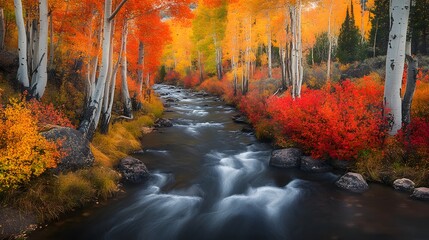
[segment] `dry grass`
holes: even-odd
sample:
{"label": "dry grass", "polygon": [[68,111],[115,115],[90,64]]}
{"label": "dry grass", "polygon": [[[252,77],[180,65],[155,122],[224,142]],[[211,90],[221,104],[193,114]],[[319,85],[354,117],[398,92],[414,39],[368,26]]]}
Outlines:
{"label": "dry grass", "polygon": [[94,154],[98,163],[102,165],[102,166],[111,167],[117,164],[119,160],[127,156],[129,152],[140,149],[141,147],[140,137],[143,135],[142,127],[153,126],[153,118],[146,116],[138,116],[135,120],[127,122],[120,122],[115,124],[111,126],[109,133],[105,135],[97,133],[94,138],[92,142],[92,149],[94,150]]}
{"label": "dry grass", "polygon": [[118,190],[117,184],[120,177],[118,173],[109,168],[99,167],[94,167],[89,169],[85,169],[56,176],[47,174],[44,176],[36,179],[28,186],[24,189],[11,191],[4,197],[3,202],[8,205],[27,212],[34,213],[41,222],[57,219],[60,215],[79,207],[98,198],[106,199],[116,193]]}

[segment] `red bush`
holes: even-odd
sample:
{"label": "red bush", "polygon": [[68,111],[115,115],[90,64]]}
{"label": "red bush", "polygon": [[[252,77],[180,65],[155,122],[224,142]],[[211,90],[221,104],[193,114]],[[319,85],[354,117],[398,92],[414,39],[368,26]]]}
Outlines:
{"label": "red bush", "polygon": [[215,95],[220,96],[224,93],[225,85],[223,81],[219,80],[216,78],[212,78],[204,81],[199,87],[200,90],[203,90],[211,94]]}
{"label": "red bush", "polygon": [[171,84],[176,84],[180,79],[181,78],[180,73],[177,72],[173,70],[169,70],[171,71],[168,71],[164,79],[164,82]]}
{"label": "red bush", "polygon": [[417,154],[421,160],[429,162],[429,119],[421,118],[414,118],[411,122],[407,127],[407,133],[402,130],[398,133],[397,138],[403,144],[404,148],[413,153]]}
{"label": "red bush", "polygon": [[30,109],[33,116],[37,119],[38,119],[38,123],[40,126],[44,126],[48,124],[74,128],[74,127],[70,120],[60,111],[56,110],[52,103],[48,104],[45,104],[39,101],[35,100],[30,101],[26,103],[28,109]]}
{"label": "red bush", "polygon": [[294,141],[310,151],[313,157],[320,158],[330,157],[336,159],[345,159],[343,160],[355,159],[361,150],[380,147],[384,133],[381,130],[382,120],[381,101],[383,94],[383,90],[382,85],[369,78],[365,78],[358,84],[346,81],[341,84],[329,85],[321,90],[306,90],[302,93],[302,97],[294,100],[289,95],[281,98],[275,97],[268,100],[268,111],[271,115],[274,121],[279,123],[284,133]]}
{"label": "red bush", "polygon": [[194,74],[189,74],[183,79],[183,83],[185,88],[192,88],[196,87],[199,83],[199,75],[196,73],[192,73]]}

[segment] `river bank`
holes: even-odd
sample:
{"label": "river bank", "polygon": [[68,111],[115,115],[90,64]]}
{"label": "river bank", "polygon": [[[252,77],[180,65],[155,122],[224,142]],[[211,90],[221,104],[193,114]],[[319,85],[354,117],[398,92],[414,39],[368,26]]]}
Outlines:
{"label": "river bank", "polygon": [[226,106],[216,97],[197,95],[189,91],[169,86],[157,85],[156,89],[164,99],[173,98],[178,100],[170,102],[164,116],[172,121],[173,127],[160,130],[143,136],[142,140],[145,144],[145,149],[132,155],[144,162],[152,173],[152,177],[144,184],[138,185],[123,198],[102,208],[91,211],[82,211],[71,217],[32,234],[29,239],[141,239],[144,235],[144,239],[245,239],[254,238],[269,239],[360,238],[395,239],[420,239],[425,236],[425,225],[429,224],[424,213],[429,210],[429,205],[423,202],[411,200],[404,194],[382,185],[370,183],[369,190],[362,194],[353,194],[337,188],[334,183],[341,175],[336,173],[320,173],[308,174],[296,169],[281,169],[268,167],[272,147],[268,144],[259,142],[252,134],[242,132],[243,125],[235,123],[230,119],[238,113],[234,108]]}
{"label": "river bank", "polygon": [[28,233],[53,223],[84,207],[101,205],[113,197],[121,196],[123,192],[121,177],[116,168],[120,160],[135,151],[142,149],[140,138],[151,130],[156,119],[162,115],[163,108],[161,102],[154,97],[153,100],[144,104],[144,111],[137,113],[133,120],[125,120],[112,125],[108,135],[96,134],[90,146],[93,157],[95,160],[92,167],[65,173],[60,173],[48,171],[41,176],[32,180],[29,184],[16,190],[11,190],[1,195],[0,220],[0,239],[7,238],[26,238]]}

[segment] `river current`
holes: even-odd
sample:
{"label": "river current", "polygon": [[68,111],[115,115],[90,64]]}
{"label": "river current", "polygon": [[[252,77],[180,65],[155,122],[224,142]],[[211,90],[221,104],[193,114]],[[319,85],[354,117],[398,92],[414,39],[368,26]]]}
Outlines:
{"label": "river current", "polygon": [[140,239],[145,240],[182,239],[186,240],[213,239],[361,239],[429,239],[429,204],[409,199],[407,194],[397,192],[386,186],[370,183],[370,190],[362,194],[354,194],[336,188],[334,184],[339,175],[334,173],[307,174],[295,169],[276,169],[268,166],[272,146],[257,141],[254,135],[240,131],[243,126],[230,120],[237,112],[234,108],[227,106],[216,97],[206,96],[173,86],[155,85],[154,89],[163,98],[177,99],[165,112],[164,117],[172,120],[174,127],[160,129],[144,136],[141,142],[145,148],[132,156],[142,160],[152,173],[152,177],[144,184],[128,187],[127,194],[111,201],[105,205],[83,209],[30,235],[30,239],[96,239],[117,240]]}

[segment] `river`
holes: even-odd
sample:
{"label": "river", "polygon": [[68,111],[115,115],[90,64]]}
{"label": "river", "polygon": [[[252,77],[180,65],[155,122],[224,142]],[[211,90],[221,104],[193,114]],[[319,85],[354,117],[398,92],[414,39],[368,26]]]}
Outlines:
{"label": "river", "polygon": [[172,119],[174,126],[145,135],[142,140],[144,150],[132,156],[142,160],[153,174],[146,183],[126,188],[128,193],[106,204],[80,210],[63,219],[31,234],[29,239],[93,239],[120,240],[139,239],[145,240],[182,239],[186,240],[201,239],[364,239],[429,239],[429,204],[409,199],[408,194],[397,192],[389,187],[377,184],[370,184],[370,190],[362,194],[353,194],[337,188],[334,184],[339,175],[332,173],[307,174],[295,169],[278,169],[267,166],[272,149],[270,145],[258,142],[252,134],[241,132],[243,125],[234,123],[230,118],[238,112],[234,108],[227,106],[216,97],[205,97],[177,87],[155,84],[154,89],[164,98],[174,98],[180,101],[172,103],[163,117]]}

